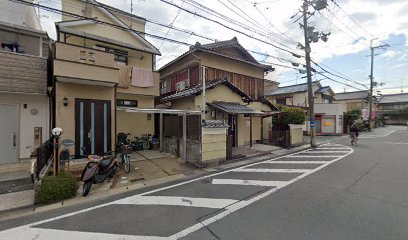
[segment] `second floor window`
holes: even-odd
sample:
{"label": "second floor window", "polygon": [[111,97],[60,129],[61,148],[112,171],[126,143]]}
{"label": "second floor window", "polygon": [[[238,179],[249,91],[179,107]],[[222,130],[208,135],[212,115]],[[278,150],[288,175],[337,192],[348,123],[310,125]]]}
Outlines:
{"label": "second floor window", "polygon": [[280,99],[276,99],[276,103],[282,105],[286,105],[286,98],[278,98]]}
{"label": "second floor window", "polygon": [[127,65],[128,63],[128,52],[126,51],[115,49],[103,46],[95,45],[99,48],[97,49],[104,49],[104,51],[115,54],[114,55],[114,60],[115,62],[123,65]]}

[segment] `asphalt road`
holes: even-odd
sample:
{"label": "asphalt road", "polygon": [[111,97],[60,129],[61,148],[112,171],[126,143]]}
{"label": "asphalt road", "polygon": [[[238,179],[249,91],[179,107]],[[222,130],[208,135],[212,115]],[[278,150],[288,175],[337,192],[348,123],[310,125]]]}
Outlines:
{"label": "asphalt road", "polygon": [[287,156],[271,159],[245,166],[171,185],[135,192],[90,204],[54,211],[0,223],[0,239],[102,239],[277,239],[281,240],[298,239],[306,240],[349,239],[408,239],[408,196],[407,192],[408,180],[408,131],[406,127],[386,127],[367,134],[361,135],[357,146],[351,146],[349,138],[343,138],[312,150],[308,150]]}

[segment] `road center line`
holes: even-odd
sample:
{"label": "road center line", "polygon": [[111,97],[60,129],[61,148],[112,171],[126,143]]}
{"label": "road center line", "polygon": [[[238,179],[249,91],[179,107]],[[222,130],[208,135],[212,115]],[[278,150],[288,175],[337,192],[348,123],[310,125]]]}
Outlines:
{"label": "road center line", "polygon": [[313,150],[309,150],[303,153],[347,153],[350,151],[341,151],[339,150],[335,151],[337,150],[333,151],[319,151]]}
{"label": "road center line", "polygon": [[402,142],[386,142],[384,143],[390,144],[403,145],[404,145],[408,144],[408,143]]}
{"label": "road center line", "polygon": [[220,209],[237,202],[237,200],[229,199],[200,198],[183,197],[175,196],[134,196],[136,197],[123,199],[113,202],[113,204],[118,204],[141,205],[166,205],[179,206],[194,207],[213,208]]}

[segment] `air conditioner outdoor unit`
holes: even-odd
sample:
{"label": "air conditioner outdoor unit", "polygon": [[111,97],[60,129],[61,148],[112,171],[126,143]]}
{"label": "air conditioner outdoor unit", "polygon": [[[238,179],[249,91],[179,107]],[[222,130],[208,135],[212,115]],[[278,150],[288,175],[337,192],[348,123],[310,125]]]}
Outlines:
{"label": "air conditioner outdoor unit", "polygon": [[186,83],[187,82],[184,81],[176,83],[176,90],[177,92],[182,91],[186,88]]}

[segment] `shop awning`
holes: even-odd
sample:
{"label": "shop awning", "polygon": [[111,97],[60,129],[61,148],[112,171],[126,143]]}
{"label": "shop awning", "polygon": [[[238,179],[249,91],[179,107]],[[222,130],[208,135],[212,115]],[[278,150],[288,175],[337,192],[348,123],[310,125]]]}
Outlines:
{"label": "shop awning", "polygon": [[238,103],[234,102],[227,102],[215,101],[217,102],[207,103],[210,106],[225,112],[229,114],[240,114],[259,115],[264,115],[264,113],[260,111],[252,109],[245,105],[242,105]]}

